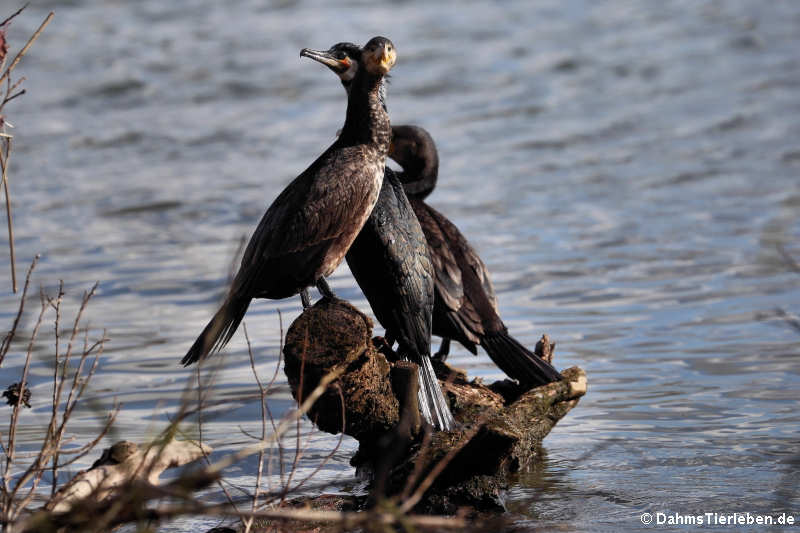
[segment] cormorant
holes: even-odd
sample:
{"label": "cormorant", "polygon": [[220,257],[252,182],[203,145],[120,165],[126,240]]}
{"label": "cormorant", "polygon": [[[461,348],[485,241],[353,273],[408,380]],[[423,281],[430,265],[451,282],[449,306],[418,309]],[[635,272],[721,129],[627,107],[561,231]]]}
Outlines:
{"label": "cormorant", "polygon": [[[400,354],[419,365],[420,386],[419,397],[420,410],[425,420],[439,430],[450,430],[455,424],[430,361],[432,317],[434,301],[434,275],[425,236],[407,198],[402,185],[391,168],[386,168],[382,187],[374,209],[347,253],[346,259],[351,271],[379,321],[386,330],[386,337],[390,346],[397,340]],[[326,51],[304,50],[303,54],[324,64],[337,74],[348,92],[358,69],[360,49],[352,43],[339,43]]]}
{"label": "cormorant", "polygon": [[253,298],[280,299],[290,297],[315,283],[324,296],[333,297],[324,279],[339,265],[375,205],[383,179],[383,171],[391,137],[391,129],[388,116],[381,102],[382,80],[396,62],[396,52],[390,40],[383,37],[375,37],[369,41],[361,51],[358,68],[352,80],[345,122],[339,137],[314,163],[287,186],[267,210],[246,247],[239,270],[235,276],[224,302],[181,361],[185,366],[193,363],[222,348],[235,332]]}
{"label": "cormorant", "polygon": [[[456,226],[442,214],[423,202],[434,189],[438,176],[438,154],[434,141],[425,129],[415,126],[392,126],[393,139],[389,155],[403,167],[403,172],[397,175],[405,189],[409,200],[425,235],[435,274],[435,290],[432,332],[444,338],[436,358],[444,362],[449,352],[450,339],[455,339],[476,355],[478,345],[483,346],[492,360],[507,375],[529,385],[537,385],[563,379],[556,369],[526,348],[510,335],[500,317],[494,290],[487,270],[479,256]],[[357,72],[358,46],[348,43],[340,43],[328,50],[340,63],[327,65],[337,73],[346,89]],[[387,168],[387,177],[392,170]]]}
{"label": "cormorant", "polygon": [[442,361],[447,357],[451,338],[458,341],[472,353],[477,354],[476,345],[482,346],[496,365],[509,376],[529,385],[539,385],[563,379],[556,369],[526,348],[510,335],[500,317],[494,290],[486,267],[473,247],[451,221],[424,201],[434,188],[438,177],[438,154],[433,140],[427,131],[417,126],[395,126],[389,156],[404,168],[397,176],[404,185],[412,207],[421,225],[427,241],[435,272],[435,300],[433,316],[433,333],[444,338],[436,357]]}

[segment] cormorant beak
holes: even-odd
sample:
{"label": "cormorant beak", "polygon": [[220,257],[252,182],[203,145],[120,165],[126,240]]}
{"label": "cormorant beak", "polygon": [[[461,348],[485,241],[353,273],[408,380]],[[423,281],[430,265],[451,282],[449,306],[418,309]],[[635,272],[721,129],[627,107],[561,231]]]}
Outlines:
{"label": "cormorant beak", "polygon": [[336,58],[333,54],[328,51],[323,51],[304,48],[300,53],[300,57],[307,57],[323,64],[338,74],[347,71],[351,65],[351,60],[347,57],[340,59]]}
{"label": "cormorant beak", "polygon": [[381,56],[380,64],[383,69],[388,73],[394,65],[396,61],[396,54],[393,48],[384,47]]}

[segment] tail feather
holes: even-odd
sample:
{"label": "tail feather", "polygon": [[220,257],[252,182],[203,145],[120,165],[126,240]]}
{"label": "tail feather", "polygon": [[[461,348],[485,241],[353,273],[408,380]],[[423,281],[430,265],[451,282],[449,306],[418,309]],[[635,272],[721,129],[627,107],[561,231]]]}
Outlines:
{"label": "tail feather", "polygon": [[486,336],[481,340],[481,344],[495,364],[510,377],[528,385],[540,385],[564,379],[560,373],[551,365],[523,346],[506,332]]}
{"label": "tail feather", "polygon": [[448,431],[454,428],[455,422],[443,393],[439,382],[436,376],[429,356],[423,355],[418,363],[419,367],[420,388],[418,396],[420,411],[424,419],[438,430]]}
{"label": "tail feather", "polygon": [[181,362],[185,366],[192,364],[223,348],[228,342],[238,327],[246,312],[251,300],[247,299],[228,299],[215,314],[195,341]]}

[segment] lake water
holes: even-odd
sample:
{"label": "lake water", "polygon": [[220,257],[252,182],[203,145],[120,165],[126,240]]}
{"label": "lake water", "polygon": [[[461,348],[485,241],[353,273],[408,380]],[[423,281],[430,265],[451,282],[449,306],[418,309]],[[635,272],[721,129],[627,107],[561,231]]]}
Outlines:
{"label": "lake water", "polygon": [[[331,143],[343,121],[346,97],[337,80],[325,68],[298,55],[302,47],[325,48],[340,40],[363,43],[377,33],[392,38],[399,53],[388,96],[392,122],[418,124],[430,130],[441,152],[440,184],[428,201],[451,218],[478,249],[493,275],[504,320],[516,337],[530,346],[546,331],[557,343],[557,367],[581,366],[587,371],[590,391],[544,442],[545,460],[535,472],[523,475],[505,497],[514,523],[523,528],[568,531],[653,530],[639,521],[642,512],[693,515],[707,513],[800,514],[797,480],[800,467],[800,332],[787,320],[800,314],[800,279],[779,250],[800,259],[800,3],[788,1],[508,1],[490,5],[474,2],[214,2],[34,0],[9,30],[16,51],[52,9],[55,18],[17,70],[29,92],[5,108],[15,136],[11,182],[20,277],[34,253],[43,254],[33,281],[52,293],[63,278],[70,318],[82,291],[99,280],[98,294],[86,312],[95,334],[107,327],[110,340],[88,395],[96,400],[79,411],[71,435],[85,443],[97,431],[97,411],[122,401],[116,436],[142,442],[162,429],[176,409],[191,373],[177,363],[213,312],[226,284],[233,255],[277,193]],[[207,408],[202,437],[221,455],[239,448],[261,431],[260,408],[242,334],[229,345],[211,400],[228,400],[224,406]],[[299,311],[299,299],[254,303],[246,317],[262,380],[273,375],[280,342],[279,309],[286,327]],[[33,407],[21,420],[26,447],[35,447],[39,430],[48,418],[50,321],[32,369]],[[328,483],[327,492],[358,488],[347,462],[355,444],[348,438],[313,481]],[[299,479],[311,472],[339,441],[304,424]],[[476,358],[456,345],[449,361],[489,380],[502,377],[483,352]],[[333,289],[366,311],[366,303],[344,265],[331,279]],[[25,338],[14,346],[0,373],[3,387],[19,378]],[[0,316],[10,326],[18,299],[10,290],[4,251]],[[251,489],[257,462],[252,458],[227,472],[231,484]],[[278,416],[292,406],[282,371],[271,406]],[[162,531],[191,531],[217,522],[165,524]],[[24,324],[29,334],[37,301],[31,300]],[[4,2],[0,19],[16,10],[17,2]]]}

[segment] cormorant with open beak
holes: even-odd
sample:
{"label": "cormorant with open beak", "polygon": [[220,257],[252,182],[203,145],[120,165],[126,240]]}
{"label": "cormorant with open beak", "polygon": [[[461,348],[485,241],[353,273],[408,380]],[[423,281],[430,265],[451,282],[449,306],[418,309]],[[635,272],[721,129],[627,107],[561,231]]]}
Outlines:
{"label": "cormorant with open beak", "polygon": [[396,53],[390,39],[375,37],[369,41],[361,51],[348,100],[345,123],[338,138],[314,163],[287,186],[267,210],[246,247],[240,267],[233,280],[224,302],[181,361],[187,366],[222,348],[235,332],[253,298],[282,299],[296,294],[315,283],[325,297],[334,297],[324,279],[339,265],[373,209],[382,185],[385,161],[391,138],[391,129],[388,116],[381,102],[380,93],[384,77],[396,62]]}
{"label": "cormorant with open beak", "polygon": [[[430,361],[432,317],[434,298],[434,274],[425,237],[400,182],[391,169],[387,168],[376,206],[347,253],[346,259],[351,271],[379,321],[386,330],[386,338],[390,346],[397,340],[400,355],[416,363],[419,367],[420,386],[419,397],[420,411],[426,421],[439,430],[449,430],[455,424]],[[323,63],[336,73],[349,91],[360,67],[360,50],[355,44],[341,43],[326,51],[304,50],[302,54]]]}

